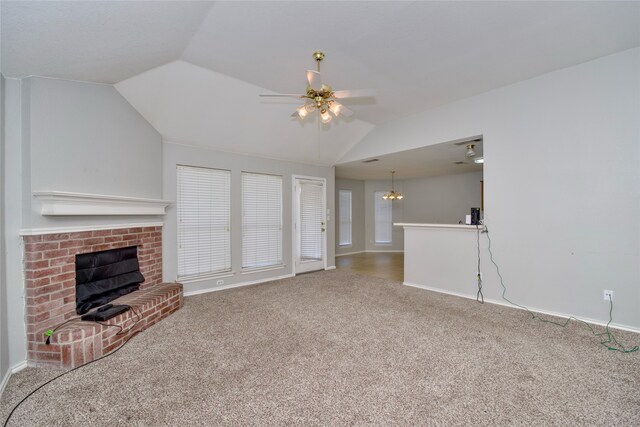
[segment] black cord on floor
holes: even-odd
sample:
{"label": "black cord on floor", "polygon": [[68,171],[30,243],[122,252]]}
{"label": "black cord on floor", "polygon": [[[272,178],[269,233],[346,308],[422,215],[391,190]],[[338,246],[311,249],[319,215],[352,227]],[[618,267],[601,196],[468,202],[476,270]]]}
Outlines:
{"label": "black cord on floor", "polygon": [[478,224],[476,224],[477,234],[477,282],[478,289],[476,299],[476,301],[482,304],[484,303],[484,297],[482,291],[482,284],[481,267],[480,234],[480,228]]}
{"label": "black cord on floor", "polygon": [[612,321],[613,304],[611,296],[609,300],[610,304],[609,315],[609,319],[605,327],[605,332],[597,333],[590,324],[573,316],[567,317],[563,323],[545,319],[533,312],[526,307],[513,302],[506,297],[506,287],[498,265],[495,261],[493,255],[491,248],[491,240],[488,230],[485,225],[484,233],[486,234],[488,242],[488,251],[490,256],[490,260],[495,267],[502,290],[502,299],[513,305],[522,309],[529,313],[533,319],[561,327],[566,327],[572,319],[583,324],[587,327],[594,336],[599,337],[605,337],[600,342],[601,345],[612,351],[617,351],[623,353],[630,353],[638,351],[640,347],[636,345],[630,348],[627,348],[617,340],[609,328]]}
{"label": "black cord on floor", "polygon": [[[124,347],[130,340],[142,331],[135,331],[116,349],[112,352],[62,373],[47,381],[39,386],[28,394],[12,408],[3,425],[5,427],[7,426],[10,419],[19,406],[38,391],[50,383],[63,376],[103,359],[116,353]],[[108,327],[119,327],[120,331],[116,335],[129,332],[142,320],[142,316],[141,312],[137,312],[134,307],[130,306],[130,307],[138,319],[133,325],[123,332],[123,328],[119,325],[111,324],[105,324],[94,320],[94,322]],[[56,327],[53,331],[54,331],[73,320],[80,319],[78,318],[69,319]]]}

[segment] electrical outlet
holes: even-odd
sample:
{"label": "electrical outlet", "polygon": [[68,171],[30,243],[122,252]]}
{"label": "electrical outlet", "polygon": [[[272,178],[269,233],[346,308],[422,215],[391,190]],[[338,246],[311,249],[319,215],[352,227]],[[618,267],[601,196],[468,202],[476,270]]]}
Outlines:
{"label": "electrical outlet", "polygon": [[221,280],[217,280],[216,285],[222,285],[224,284],[224,280],[220,279]]}
{"label": "electrical outlet", "polygon": [[609,301],[613,299],[613,291],[611,290],[604,290],[603,296],[605,301]]}

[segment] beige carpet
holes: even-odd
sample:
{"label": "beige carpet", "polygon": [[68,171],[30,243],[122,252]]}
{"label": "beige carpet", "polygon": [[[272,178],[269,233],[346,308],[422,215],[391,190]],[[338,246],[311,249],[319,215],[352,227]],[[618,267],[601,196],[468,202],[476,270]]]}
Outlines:
{"label": "beige carpet", "polygon": [[[34,426],[125,426],[258,425],[363,425],[640,425],[640,353],[626,355],[606,350],[583,326],[575,325],[562,329],[532,320],[522,311],[410,288],[395,282],[335,270],[249,287],[239,288],[187,298],[183,309],[131,340],[120,352],[61,378],[42,389],[17,410],[9,425]],[[3,417],[29,391],[55,373],[47,370],[27,369],[13,376],[0,405]],[[638,344],[638,334],[619,334],[619,338]]]}

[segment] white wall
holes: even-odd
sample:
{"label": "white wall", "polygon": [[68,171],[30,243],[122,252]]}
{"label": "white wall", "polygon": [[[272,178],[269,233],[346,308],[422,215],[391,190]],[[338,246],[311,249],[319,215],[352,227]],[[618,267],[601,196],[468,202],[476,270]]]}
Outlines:
{"label": "white wall", "polygon": [[[365,202],[364,181],[358,180],[336,178],[335,206],[336,206],[336,232],[335,238],[336,244],[336,255],[365,251]],[[339,217],[339,190],[350,190],[352,193],[352,244],[345,246],[338,245],[339,239],[339,224],[337,224],[337,220]]]}
{"label": "white wall", "polygon": [[404,222],[413,223],[456,224],[461,220],[464,224],[465,216],[470,214],[470,207],[481,207],[481,186],[480,182],[483,178],[482,172],[469,173],[412,179],[402,180],[405,197],[402,201],[404,208]]}
{"label": "white wall", "polygon": [[28,133],[25,137],[23,150],[28,150],[29,181],[24,183],[25,206],[23,228],[34,228],[101,223],[128,223],[141,220],[134,218],[77,218],[47,217],[40,214],[40,202],[31,196],[31,191],[62,191],[159,199],[162,194],[162,150],[160,134],[110,85],[32,77],[22,81],[24,102],[29,106],[24,121]]}
{"label": "white wall", "polygon": [[[375,243],[375,226],[374,203],[374,194],[377,190],[386,192],[391,190],[391,180],[367,180],[365,183],[365,233],[366,239],[365,246],[367,251],[404,251],[404,240],[403,229],[400,227],[393,226],[392,231],[392,244],[379,244]],[[404,222],[404,213],[405,209],[404,200],[392,201],[392,214],[393,222]],[[394,184],[394,189],[404,194],[404,182],[401,180],[396,180]]]}
{"label": "white wall", "polygon": [[6,246],[6,292],[9,350],[9,365],[14,367],[26,359],[24,315],[24,284],[22,268],[22,243],[21,230],[64,227],[138,223],[163,220],[158,216],[124,217],[45,217],[40,214],[40,206],[32,195],[32,191],[64,191],[148,198],[160,198],[162,194],[162,148],[160,136],[112,86],[33,77],[21,80],[7,79],[5,83],[5,143],[4,158],[5,186],[4,201],[6,208],[4,241]]}
{"label": "white wall", "polygon": [[8,363],[11,368],[26,359],[24,312],[24,303],[23,294],[24,288],[22,264],[22,241],[19,231],[22,226],[22,182],[28,178],[23,176],[22,147],[22,112],[21,81],[14,79],[5,79],[4,117],[4,131],[5,147],[3,160],[5,180],[4,184],[5,228],[3,238],[5,243],[6,257],[6,313],[8,332]]}
{"label": "white wall", "polygon": [[[199,292],[213,289],[217,287],[271,279],[292,274],[292,175],[301,175],[325,178],[327,183],[327,207],[330,211],[331,217],[327,225],[327,266],[335,266],[335,204],[333,195],[335,186],[334,171],[333,167],[313,166],[297,163],[246,156],[172,143],[165,140],[163,147],[163,195],[165,199],[176,200],[177,190],[176,165],[187,165],[230,170],[232,174],[231,222],[232,274],[225,277],[189,282],[185,282],[185,293]],[[283,179],[283,252],[284,268],[260,272],[242,273],[241,194],[241,175],[242,171],[280,175]],[[167,208],[163,238],[163,275],[165,281],[177,281],[177,232],[176,205]],[[223,285],[215,284],[220,278],[224,281]]]}
{"label": "white wall", "polygon": [[[4,238],[5,234],[5,210],[6,208],[4,199],[5,193],[5,179],[4,162],[0,160],[0,263],[0,394],[3,391],[4,381],[8,374],[10,369],[9,360],[9,347],[7,314],[6,269],[6,254]],[[5,81],[4,76],[0,73],[0,159],[4,159],[5,154],[4,135],[4,125],[5,121],[4,112],[5,88]]]}
{"label": "white wall", "polygon": [[[340,160],[346,162],[477,135],[484,135],[485,218],[492,237],[494,254],[509,289],[508,295],[513,301],[535,308],[604,321],[608,319],[608,303],[603,300],[603,289],[614,289],[614,321],[619,324],[640,328],[640,224],[638,217],[640,206],[640,48],[635,48],[489,92],[383,125],[378,127]],[[500,300],[499,286],[483,250],[486,297]],[[471,284],[468,292],[475,292]]]}

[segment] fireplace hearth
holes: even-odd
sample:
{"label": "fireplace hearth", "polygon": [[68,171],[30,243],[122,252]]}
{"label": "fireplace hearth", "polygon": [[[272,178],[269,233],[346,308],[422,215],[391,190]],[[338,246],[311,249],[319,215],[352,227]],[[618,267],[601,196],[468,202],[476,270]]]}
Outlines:
{"label": "fireplace hearth", "polygon": [[[74,319],[81,311],[105,303],[99,298],[108,297],[116,304],[126,304],[136,307],[144,319],[131,331],[144,329],[182,307],[182,285],[174,283],[162,283],[162,226],[150,226],[24,236],[24,256],[26,319],[28,348],[27,361],[30,366],[75,367],[108,353],[116,348],[127,338],[128,334],[115,335],[120,329]],[[138,320],[130,311],[110,319],[109,323],[128,329]],[[51,336],[49,345],[45,344],[47,331],[68,322]],[[75,291],[77,283],[88,285],[88,290]],[[98,298],[88,302],[84,299],[87,295]]]}

